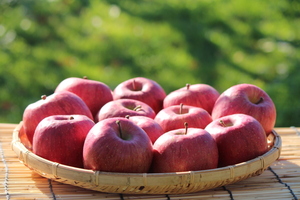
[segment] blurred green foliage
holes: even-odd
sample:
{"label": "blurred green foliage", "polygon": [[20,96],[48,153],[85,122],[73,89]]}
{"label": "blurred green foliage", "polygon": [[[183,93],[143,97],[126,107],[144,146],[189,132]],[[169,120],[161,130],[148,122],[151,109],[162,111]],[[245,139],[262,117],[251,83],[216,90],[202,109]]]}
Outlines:
{"label": "blurred green foliage", "polygon": [[51,0],[45,1],[23,0],[1,0],[0,7],[0,122],[18,123],[21,119],[23,111],[27,105],[38,100],[42,94],[51,94],[59,82],[68,77],[88,77],[105,83],[113,89],[118,84],[127,79],[138,76],[148,77],[158,82],[168,93],[187,84],[204,83],[211,85],[221,92],[233,85],[241,83],[249,83],[257,85],[266,91],[276,104],[278,116],[276,126],[300,126],[300,77],[298,73],[300,57],[300,2],[295,0],[280,1],[214,0],[171,0],[161,1],[157,0],[123,1],[112,0],[100,1]]}

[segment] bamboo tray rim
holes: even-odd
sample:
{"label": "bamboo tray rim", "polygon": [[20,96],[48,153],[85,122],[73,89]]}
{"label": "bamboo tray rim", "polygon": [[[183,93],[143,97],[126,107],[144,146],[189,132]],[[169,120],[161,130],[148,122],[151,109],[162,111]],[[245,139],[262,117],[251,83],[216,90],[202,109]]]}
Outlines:
{"label": "bamboo tray rim", "polygon": [[280,157],[282,142],[281,138],[277,132],[273,130],[269,137],[270,139],[270,146],[269,151],[262,155],[249,161],[224,167],[206,170],[163,173],[120,173],[96,171],[69,166],[50,161],[35,154],[25,147],[20,138],[19,134],[23,124],[22,120],[13,131],[11,146],[13,151],[17,154],[19,160],[28,168],[44,177],[60,182],[84,188],[102,192],[111,193],[136,194],[182,194],[202,191],[234,183],[255,176],[259,175]]}

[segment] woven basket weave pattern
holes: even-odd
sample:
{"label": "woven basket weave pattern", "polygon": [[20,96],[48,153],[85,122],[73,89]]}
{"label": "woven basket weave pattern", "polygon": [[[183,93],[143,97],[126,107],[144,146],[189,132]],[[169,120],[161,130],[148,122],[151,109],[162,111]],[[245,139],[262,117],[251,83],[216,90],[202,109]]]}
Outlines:
{"label": "woven basket weave pattern", "polygon": [[275,161],[279,158],[281,147],[281,138],[274,130],[270,137],[270,147],[268,152],[261,156],[249,161],[235,165],[226,167],[208,170],[184,172],[172,173],[137,173],[114,173],[95,171],[72,167],[56,163],[42,158],[29,151],[21,142],[19,137],[19,133],[22,126],[22,121],[13,132],[12,148],[18,156],[19,160],[26,166],[42,176],[59,182],[102,192],[112,193],[135,194],[180,194],[196,192],[214,188],[234,183],[246,179],[250,177],[259,175]]}

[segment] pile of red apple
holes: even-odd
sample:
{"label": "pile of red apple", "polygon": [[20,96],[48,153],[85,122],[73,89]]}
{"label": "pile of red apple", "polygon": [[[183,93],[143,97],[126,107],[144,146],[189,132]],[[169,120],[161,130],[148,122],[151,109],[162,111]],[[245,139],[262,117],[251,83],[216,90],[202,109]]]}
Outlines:
{"label": "pile of red apple", "polygon": [[23,132],[28,141],[28,147],[36,154],[51,161],[75,167],[109,172],[144,173],[159,173],[203,170],[232,165],[250,160],[262,155],[268,151],[267,137],[274,127],[276,118],[276,109],[272,100],[264,90],[252,84],[241,84],[235,85],[220,93],[214,88],[206,84],[187,85],[168,94],[164,90],[156,81],[147,78],[138,77],[122,82],[113,91],[105,83],[85,78],[78,78],[72,77],[64,80],[57,86],[53,94],[47,96],[43,95],[42,99],[27,106],[23,114]]}

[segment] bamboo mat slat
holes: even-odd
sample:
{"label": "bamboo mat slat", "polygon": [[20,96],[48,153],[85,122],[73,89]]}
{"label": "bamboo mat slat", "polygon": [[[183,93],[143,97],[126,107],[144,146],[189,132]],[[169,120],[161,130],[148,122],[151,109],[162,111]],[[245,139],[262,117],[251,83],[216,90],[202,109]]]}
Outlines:
{"label": "bamboo mat slat", "polygon": [[203,199],[207,200],[224,199],[259,199],[263,200],[286,199],[288,200],[300,198],[300,128],[296,127],[276,128],[277,133],[281,136],[282,142],[281,157],[276,161],[264,172],[260,176],[252,177],[237,183],[213,189],[191,194],[173,195],[132,195],[126,194],[122,195],[116,194],[108,194],[85,189],[78,187],[64,184],[46,179],[33,172],[22,164],[18,159],[16,154],[12,151],[11,147],[12,133],[17,124],[6,124],[0,123],[0,199],[15,199],[26,200],[33,199],[37,200],[48,199],[53,199],[74,200],[79,199],[90,200],[94,199],[101,200],[117,200],[128,199],[135,200],[139,199],[144,200],[194,200]]}

